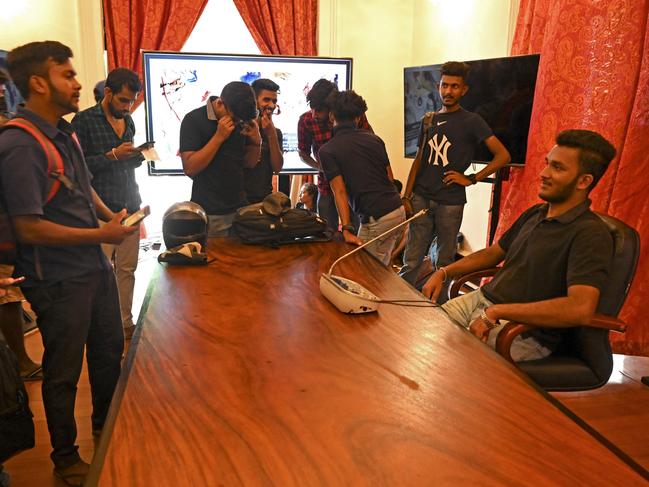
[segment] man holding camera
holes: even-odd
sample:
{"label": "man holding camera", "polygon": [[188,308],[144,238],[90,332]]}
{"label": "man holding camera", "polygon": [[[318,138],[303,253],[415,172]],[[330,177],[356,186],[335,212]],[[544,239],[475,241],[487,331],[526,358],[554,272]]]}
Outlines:
{"label": "man holding camera", "polygon": [[247,83],[236,81],[227,84],[223,89],[220,97],[210,97],[206,105],[193,110],[186,115],[182,121],[180,133],[180,153],[185,173],[193,180],[191,200],[204,208],[208,216],[208,237],[228,236],[237,209],[247,204],[244,181],[244,168],[254,167],[260,159],[262,141],[257,122],[257,112],[255,96],[251,87]]}

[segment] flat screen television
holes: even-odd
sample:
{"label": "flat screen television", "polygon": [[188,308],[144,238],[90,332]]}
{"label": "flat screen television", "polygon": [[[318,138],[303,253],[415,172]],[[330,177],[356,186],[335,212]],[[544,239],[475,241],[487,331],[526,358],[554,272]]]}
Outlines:
{"label": "flat screen television", "polygon": [[[468,78],[469,90],[460,103],[465,109],[480,114],[511,154],[511,165],[518,166],[525,164],[529,128],[539,61],[539,54],[471,61],[466,62],[471,68]],[[420,121],[426,112],[439,110],[442,105],[438,89],[441,64],[404,68],[404,112],[405,156],[414,158],[417,150],[417,143]],[[492,157],[485,145],[481,144],[474,162],[487,163]]]}
{"label": "flat screen television", "polygon": [[281,113],[273,116],[274,123],[283,133],[284,164],[282,173],[315,172],[299,160],[297,145],[297,124],[300,115],[309,109],[306,99],[306,94],[317,79],[326,78],[337,84],[340,90],[350,89],[352,76],[352,58],[297,57],[277,56],[215,54],[143,51],[143,67],[145,88],[146,124],[147,140],[155,141],[155,147],[161,161],[149,161],[149,175],[172,175],[183,174],[181,160],[178,152],[180,125],[186,113],[204,104],[209,96],[219,95],[224,85],[232,81],[242,81],[250,83],[259,78],[270,78],[280,86],[278,102]]}

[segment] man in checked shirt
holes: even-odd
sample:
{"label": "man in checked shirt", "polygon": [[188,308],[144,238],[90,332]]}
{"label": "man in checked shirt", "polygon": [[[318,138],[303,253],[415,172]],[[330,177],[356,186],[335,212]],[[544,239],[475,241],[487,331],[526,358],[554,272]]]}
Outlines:
{"label": "man in checked shirt", "polygon": [[[327,221],[328,225],[334,230],[338,230],[339,218],[335,203],[334,196],[320,163],[319,154],[320,148],[333,137],[333,123],[329,115],[333,95],[339,92],[335,83],[325,79],[320,79],[313,86],[306,97],[311,109],[300,116],[298,123],[298,148],[301,161],[313,168],[318,170],[318,193],[317,208],[319,216]],[[373,131],[364,113],[359,120],[357,128]],[[358,216],[351,215],[351,224],[357,232],[359,225]]]}
{"label": "man in checked shirt", "polygon": [[[118,212],[125,207],[130,214],[140,209],[141,199],[135,177],[134,169],[142,164],[143,158],[141,150],[133,146],[135,126],[130,114],[130,110],[141,89],[141,84],[136,73],[126,68],[116,68],[109,73],[105,82],[104,97],[97,105],[80,112],[74,118],[72,123],[81,144],[87,165],[93,176],[92,185],[105,203],[112,211]],[[126,340],[131,337],[135,328],[131,311],[139,247],[139,231],[128,236],[120,245],[102,244],[102,248],[113,264],[118,285],[122,323]]]}

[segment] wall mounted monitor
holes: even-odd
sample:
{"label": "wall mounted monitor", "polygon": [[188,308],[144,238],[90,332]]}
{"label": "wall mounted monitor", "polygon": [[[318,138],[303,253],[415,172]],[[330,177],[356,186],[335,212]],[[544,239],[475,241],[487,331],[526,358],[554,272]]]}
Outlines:
{"label": "wall mounted monitor", "polygon": [[273,116],[275,125],[283,131],[284,166],[282,172],[288,173],[315,172],[299,160],[297,145],[297,124],[300,115],[309,109],[305,96],[317,79],[326,78],[337,84],[340,90],[350,89],[352,76],[352,58],[298,57],[278,56],[182,53],[176,52],[143,51],[146,113],[146,130],[147,140],[153,140],[161,161],[149,162],[149,175],[174,175],[183,174],[181,160],[178,152],[180,125],[185,114],[206,103],[209,96],[219,95],[224,85],[232,81],[242,81],[250,83],[259,78],[270,78],[280,86],[278,102],[281,113]]}
{"label": "wall mounted monitor", "polygon": [[[471,68],[468,78],[469,90],[460,103],[465,109],[480,114],[509,151],[512,157],[510,165],[519,166],[525,163],[529,128],[539,61],[539,54],[481,60],[467,61]],[[426,112],[439,110],[442,105],[438,89],[441,64],[424,66],[404,68],[405,157],[415,158],[420,122]],[[492,157],[485,145],[483,143],[476,154],[476,162],[487,163]]]}

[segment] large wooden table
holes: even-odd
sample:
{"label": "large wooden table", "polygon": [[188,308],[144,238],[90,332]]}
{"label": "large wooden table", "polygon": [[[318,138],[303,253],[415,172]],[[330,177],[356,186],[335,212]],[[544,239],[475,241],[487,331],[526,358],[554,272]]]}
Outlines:
{"label": "large wooden table", "polygon": [[[215,259],[208,267],[159,268],[152,284],[145,318],[134,339],[120,385],[92,467],[89,485],[112,486],[201,486],[266,485],[291,486],[350,485],[645,485],[641,474],[530,383],[523,375],[467,332],[449,322],[440,309],[384,305],[378,314],[342,315],[318,293],[319,274],[350,247],[340,243],[292,245],[277,249],[249,246],[223,239],[210,242],[210,257]],[[355,280],[385,299],[416,299],[422,296],[362,251],[341,263],[335,272]]]}

